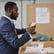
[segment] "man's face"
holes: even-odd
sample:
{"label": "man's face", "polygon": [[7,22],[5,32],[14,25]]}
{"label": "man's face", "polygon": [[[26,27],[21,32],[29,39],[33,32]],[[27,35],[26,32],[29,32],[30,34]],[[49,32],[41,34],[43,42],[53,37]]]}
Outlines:
{"label": "man's face", "polygon": [[15,20],[17,19],[18,15],[19,15],[17,6],[15,4],[13,9],[12,9],[10,17]]}

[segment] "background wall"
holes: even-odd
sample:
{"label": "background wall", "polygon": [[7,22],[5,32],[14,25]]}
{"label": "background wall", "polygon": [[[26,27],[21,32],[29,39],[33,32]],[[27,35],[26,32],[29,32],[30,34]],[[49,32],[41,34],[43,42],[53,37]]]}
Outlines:
{"label": "background wall", "polygon": [[[15,22],[15,26],[18,28],[23,28],[27,27],[27,22],[26,24],[27,20],[26,22],[27,18],[27,13],[26,15],[27,11],[26,12],[27,8],[27,4],[33,4],[34,2],[34,0],[0,0],[0,18],[2,14],[3,16],[4,12],[4,4],[8,1],[12,1],[16,2],[19,8],[19,16],[17,20]],[[35,0],[35,3],[54,3],[54,0]]]}

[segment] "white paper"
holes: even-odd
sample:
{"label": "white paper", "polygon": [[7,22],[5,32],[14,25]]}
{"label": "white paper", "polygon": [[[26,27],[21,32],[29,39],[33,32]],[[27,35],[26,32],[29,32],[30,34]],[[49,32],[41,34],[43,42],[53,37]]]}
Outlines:
{"label": "white paper", "polygon": [[36,23],[50,23],[50,13],[49,8],[44,8],[46,7],[42,8],[36,8]]}
{"label": "white paper", "polygon": [[31,27],[36,26],[36,22],[32,22],[30,26]]}
{"label": "white paper", "polygon": [[25,53],[28,52],[28,53],[35,52],[39,52],[39,48],[38,47],[30,46],[31,47],[26,47]]}
{"label": "white paper", "polygon": [[[42,43],[35,43],[39,45],[38,46],[34,45],[30,46],[31,47],[26,47],[26,48],[25,52],[29,52],[29,53],[33,52],[37,52],[38,54],[38,52],[45,53],[47,51],[42,51],[44,45],[43,41]],[[34,42],[33,44],[35,44]]]}
{"label": "white paper", "polygon": [[25,53],[47,53],[47,51],[46,50],[42,50],[41,48],[33,46],[29,46],[31,47],[26,47]]}
{"label": "white paper", "polygon": [[49,53],[54,53],[54,48],[49,47],[41,49]]}
{"label": "white paper", "polygon": [[45,48],[42,48],[42,49],[38,47],[34,46],[29,46],[31,47],[26,47],[25,53],[48,53],[46,52],[50,53],[54,53],[54,48],[49,47]]}

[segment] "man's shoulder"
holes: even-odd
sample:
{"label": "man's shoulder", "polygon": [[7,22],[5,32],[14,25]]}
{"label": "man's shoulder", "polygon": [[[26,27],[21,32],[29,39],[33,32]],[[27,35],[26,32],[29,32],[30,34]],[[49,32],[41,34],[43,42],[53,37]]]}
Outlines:
{"label": "man's shoulder", "polygon": [[6,17],[2,16],[0,20],[0,23],[10,23],[10,22]]}
{"label": "man's shoulder", "polygon": [[0,20],[0,27],[5,25],[7,25],[5,24],[10,25],[11,22],[9,20],[4,17],[3,16]]}

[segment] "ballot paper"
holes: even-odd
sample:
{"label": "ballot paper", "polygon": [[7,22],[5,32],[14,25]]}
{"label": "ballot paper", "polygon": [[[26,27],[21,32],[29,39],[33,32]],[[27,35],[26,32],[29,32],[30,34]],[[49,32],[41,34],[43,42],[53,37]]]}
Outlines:
{"label": "ballot paper", "polygon": [[48,52],[43,50],[44,42],[39,43],[37,42],[32,42],[32,44],[31,42],[32,46],[27,46],[25,52],[26,54],[26,52],[29,53],[37,53],[42,52],[40,53],[44,53]]}
{"label": "ballot paper", "polygon": [[50,47],[46,47],[48,48],[44,48],[44,50],[50,53],[54,53],[54,48]]}
{"label": "ballot paper", "polygon": [[25,53],[46,53],[48,52],[44,50],[39,48],[40,47],[33,46],[29,46],[31,47],[26,47]]}
{"label": "ballot paper", "polygon": [[32,22],[30,26],[31,27],[36,25],[36,22]]}
{"label": "ballot paper", "polygon": [[48,53],[46,52],[50,53],[54,53],[54,48],[49,47],[45,48],[42,48],[42,49],[38,47],[34,46],[29,46],[31,47],[26,47],[25,53]]}
{"label": "ballot paper", "polygon": [[39,52],[39,48],[34,46],[29,46],[31,47],[26,47],[25,54],[27,52],[28,53]]}
{"label": "ballot paper", "polygon": [[[44,48],[44,42],[39,43],[35,42],[32,42],[33,45],[31,46],[27,46],[25,50],[25,53],[48,53],[46,52],[50,53],[54,53],[54,48],[50,47]],[[37,44],[39,45],[34,45]]]}

